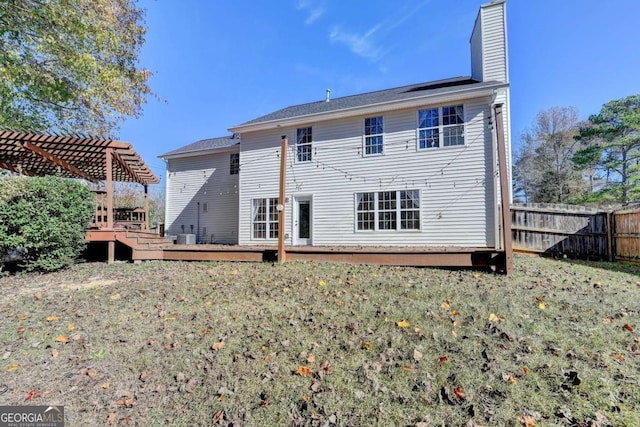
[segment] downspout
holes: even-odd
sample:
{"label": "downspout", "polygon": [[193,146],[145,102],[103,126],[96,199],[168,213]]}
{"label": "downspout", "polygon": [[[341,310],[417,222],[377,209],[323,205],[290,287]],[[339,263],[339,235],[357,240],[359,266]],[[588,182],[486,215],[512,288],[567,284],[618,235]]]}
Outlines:
{"label": "downspout", "polygon": [[494,90],[490,104],[490,126],[492,145],[492,152],[491,173],[494,207],[494,213],[493,217],[494,223],[494,245],[496,249],[501,249],[502,247],[501,241],[500,224],[499,193],[499,183],[497,159],[497,138],[495,124],[495,115],[494,113],[495,101],[497,97],[497,90]]}

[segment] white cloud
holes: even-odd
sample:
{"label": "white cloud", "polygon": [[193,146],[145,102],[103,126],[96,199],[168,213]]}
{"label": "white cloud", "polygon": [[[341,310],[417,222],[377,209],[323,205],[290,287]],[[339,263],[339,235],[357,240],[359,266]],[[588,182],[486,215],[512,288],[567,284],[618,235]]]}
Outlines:
{"label": "white cloud", "polygon": [[318,19],[323,15],[325,11],[323,7],[319,7],[311,10],[310,9],[309,15],[305,21],[305,24],[309,25],[316,21]]}
{"label": "white cloud", "polygon": [[[357,55],[375,62],[379,60],[387,53],[388,49],[384,47],[381,41],[389,33],[401,25],[419,11],[419,10],[431,0],[425,0],[412,8],[410,2],[396,12],[372,27],[365,34],[360,34],[347,32],[336,26],[332,28],[329,34],[329,38],[332,43],[338,42],[347,46],[351,51]],[[307,2],[311,0],[299,0],[302,2]]]}
{"label": "white cloud", "polygon": [[346,32],[338,27],[334,27],[329,34],[330,41],[333,43],[340,43],[345,45],[354,53],[364,58],[376,61],[381,58],[383,53],[381,48],[377,44],[377,43],[372,37],[374,33],[378,30],[379,26],[377,26],[362,35]]}
{"label": "white cloud", "polygon": [[311,25],[321,17],[323,16],[325,12],[324,1],[319,2],[312,0],[297,0],[295,5],[295,9],[309,13],[305,21],[305,25]]}

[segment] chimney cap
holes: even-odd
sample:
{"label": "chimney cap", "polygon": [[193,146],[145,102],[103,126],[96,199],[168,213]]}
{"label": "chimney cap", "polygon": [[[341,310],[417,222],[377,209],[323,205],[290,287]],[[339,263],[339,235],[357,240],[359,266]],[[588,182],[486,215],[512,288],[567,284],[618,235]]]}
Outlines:
{"label": "chimney cap", "polygon": [[331,89],[327,88],[326,91],[326,95],[325,102],[330,102],[330,95]]}

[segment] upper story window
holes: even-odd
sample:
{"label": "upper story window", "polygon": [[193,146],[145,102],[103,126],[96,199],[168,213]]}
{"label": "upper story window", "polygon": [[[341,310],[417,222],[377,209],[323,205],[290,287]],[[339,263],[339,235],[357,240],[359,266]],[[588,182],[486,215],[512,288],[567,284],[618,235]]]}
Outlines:
{"label": "upper story window", "polygon": [[365,118],[364,122],[365,144],[364,151],[365,155],[382,154],[383,152],[383,116],[380,116],[375,117]]}
{"label": "upper story window", "polygon": [[418,145],[419,149],[464,145],[464,112],[463,105],[438,107],[437,108],[418,110]]}
{"label": "upper story window", "polygon": [[240,166],[239,157],[239,153],[232,153],[230,156],[230,175],[240,174],[239,173]]}
{"label": "upper story window", "polygon": [[312,161],[312,127],[306,127],[304,128],[298,128],[297,131],[296,145],[297,161],[300,162],[308,162]]}

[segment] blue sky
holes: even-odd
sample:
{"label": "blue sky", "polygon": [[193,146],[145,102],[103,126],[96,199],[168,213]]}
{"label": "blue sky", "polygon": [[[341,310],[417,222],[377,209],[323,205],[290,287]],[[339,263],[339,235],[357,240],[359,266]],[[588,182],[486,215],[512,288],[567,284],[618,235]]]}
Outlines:
{"label": "blue sky", "polygon": [[[141,118],[126,120],[117,135],[120,140],[131,142],[157,175],[164,179],[164,162],[156,156],[200,139],[226,135],[228,128],[287,106],[324,99],[326,88],[330,88],[332,98],[444,78],[470,75],[470,55],[469,40],[478,8],[485,0],[378,0],[356,1],[334,0],[274,0],[267,2],[251,0],[141,0],[140,5],[146,9],[147,41],[140,58],[141,65],[155,73],[149,83],[158,97],[149,99]],[[516,145],[523,130],[530,125],[538,111],[555,106],[576,106],[582,118],[598,112],[604,102],[640,93],[640,0],[507,0],[507,17],[511,90],[512,138]]]}

